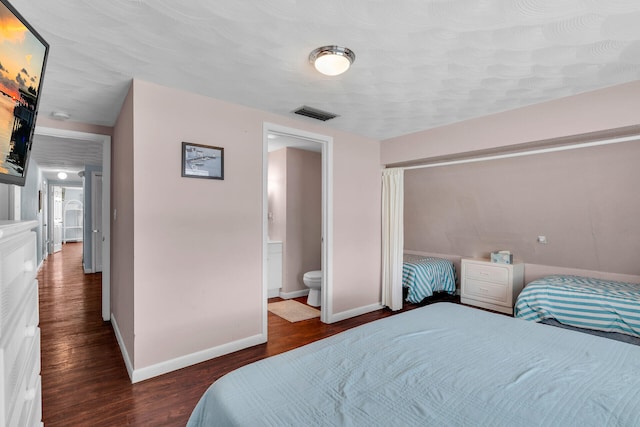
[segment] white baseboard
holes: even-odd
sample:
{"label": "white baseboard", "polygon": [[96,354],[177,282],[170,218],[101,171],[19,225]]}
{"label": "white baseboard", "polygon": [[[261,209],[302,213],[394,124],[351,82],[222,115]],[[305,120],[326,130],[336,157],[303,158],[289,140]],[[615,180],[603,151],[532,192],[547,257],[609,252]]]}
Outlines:
{"label": "white baseboard", "polygon": [[133,381],[133,367],[127,351],[122,337],[118,327],[116,319],[113,313],[111,313],[111,318],[110,320],[123,358],[129,376]]}
{"label": "white baseboard", "polygon": [[383,304],[378,303],[367,306],[360,307],[331,315],[327,323],[333,323],[350,318],[354,317],[374,311],[379,310],[384,308]]}
{"label": "white baseboard", "polygon": [[284,299],[288,299],[307,296],[309,293],[309,289],[302,289],[304,290],[299,290],[291,292],[281,292],[280,291],[279,296]]}
{"label": "white baseboard", "polygon": [[227,354],[253,346],[267,342],[266,336],[262,334],[258,334],[253,336],[200,351],[169,360],[133,371],[132,379],[132,383],[136,383],[151,378],[196,364]]}
{"label": "white baseboard", "polygon": [[260,334],[200,351],[139,369],[134,369],[127,352],[115,318],[112,312],[111,319],[113,327],[125,364],[128,373],[132,383],[136,383],[142,381],[167,373],[193,365],[227,354],[253,346],[265,343],[267,340],[265,335]]}
{"label": "white baseboard", "polygon": [[268,289],[268,295],[267,293],[268,298],[272,298],[277,297],[280,295],[280,289],[282,288],[277,288],[273,289]]}

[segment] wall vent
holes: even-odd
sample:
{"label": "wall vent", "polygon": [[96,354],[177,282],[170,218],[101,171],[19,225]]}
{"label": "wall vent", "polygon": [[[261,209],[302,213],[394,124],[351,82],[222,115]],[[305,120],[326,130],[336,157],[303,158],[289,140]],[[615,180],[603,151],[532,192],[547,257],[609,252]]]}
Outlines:
{"label": "wall vent", "polygon": [[295,114],[306,116],[317,120],[326,121],[334,118],[339,117],[338,115],[307,106],[303,106],[293,111],[294,115]]}

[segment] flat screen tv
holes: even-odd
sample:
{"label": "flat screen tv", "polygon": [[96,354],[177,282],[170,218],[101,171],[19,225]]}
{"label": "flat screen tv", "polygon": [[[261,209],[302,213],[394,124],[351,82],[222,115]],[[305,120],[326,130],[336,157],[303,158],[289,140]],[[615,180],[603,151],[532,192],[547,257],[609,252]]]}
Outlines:
{"label": "flat screen tv", "polygon": [[25,182],[29,157],[39,104],[43,78],[49,49],[49,45],[14,8],[7,0],[0,0],[0,182],[23,186]]}

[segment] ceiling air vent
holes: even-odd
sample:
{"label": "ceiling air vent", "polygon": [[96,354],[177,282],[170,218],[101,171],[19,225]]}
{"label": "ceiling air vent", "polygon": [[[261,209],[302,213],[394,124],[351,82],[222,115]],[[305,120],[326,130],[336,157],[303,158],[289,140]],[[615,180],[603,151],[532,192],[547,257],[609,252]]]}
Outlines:
{"label": "ceiling air vent", "polygon": [[306,116],[317,120],[326,121],[338,117],[338,115],[320,110],[318,109],[306,106],[303,106],[293,111],[294,115],[295,114]]}

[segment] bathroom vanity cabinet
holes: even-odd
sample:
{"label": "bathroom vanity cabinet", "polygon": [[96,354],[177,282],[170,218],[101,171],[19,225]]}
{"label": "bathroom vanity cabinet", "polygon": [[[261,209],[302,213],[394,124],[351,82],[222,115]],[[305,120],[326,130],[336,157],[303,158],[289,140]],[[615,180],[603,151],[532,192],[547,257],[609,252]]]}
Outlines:
{"label": "bathroom vanity cabinet", "polygon": [[281,241],[268,241],[268,298],[278,297],[282,286],[282,274],[283,252],[283,245]]}

